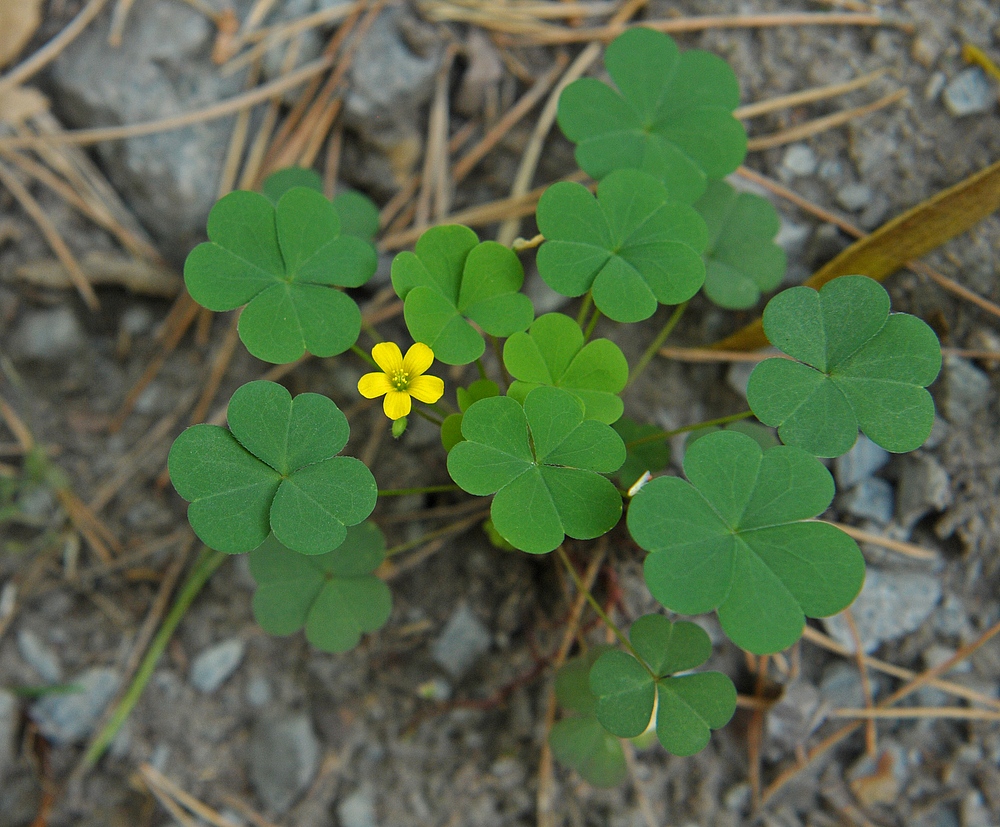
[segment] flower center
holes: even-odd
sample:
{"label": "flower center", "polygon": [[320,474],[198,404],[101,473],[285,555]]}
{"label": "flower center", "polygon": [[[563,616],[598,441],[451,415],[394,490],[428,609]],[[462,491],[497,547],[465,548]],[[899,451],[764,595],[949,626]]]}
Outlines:
{"label": "flower center", "polygon": [[390,384],[398,391],[406,391],[410,381],[410,376],[406,371],[400,370],[396,370],[389,374],[388,377]]}

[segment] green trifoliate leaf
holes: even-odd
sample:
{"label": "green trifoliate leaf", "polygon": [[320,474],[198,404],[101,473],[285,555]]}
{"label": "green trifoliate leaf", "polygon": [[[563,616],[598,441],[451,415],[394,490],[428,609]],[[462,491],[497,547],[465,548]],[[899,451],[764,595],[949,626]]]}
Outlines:
{"label": "green trifoliate leaf", "polygon": [[480,379],[471,383],[467,389],[459,387],[456,391],[456,395],[460,413],[448,415],[442,424],[441,435],[442,444],[446,451],[450,451],[453,447],[464,439],[461,432],[461,426],[465,411],[473,404],[480,399],[499,396],[499,386],[493,381],[486,379]]}
{"label": "green trifoliate leaf", "polygon": [[527,332],[514,333],[505,343],[503,353],[504,364],[515,380],[507,394],[521,402],[533,388],[545,385],[560,387],[569,391],[584,404],[586,418],[611,424],[621,417],[623,404],[618,394],[623,390],[628,378],[628,364],[619,347],[607,339],[596,339],[585,344],[583,333],[574,320],[563,314],[550,313],[536,319]]}
{"label": "green trifoliate leaf", "polygon": [[689,447],[696,441],[712,433],[720,431],[729,431],[743,434],[750,437],[764,450],[777,446],[780,442],[775,434],[774,429],[755,421],[739,420],[722,426],[709,426],[692,431],[685,442],[685,449]]}
{"label": "green trifoliate leaf", "polygon": [[262,360],[277,363],[292,362],[306,351],[318,356],[330,356],[345,351],[356,341],[360,326],[360,313],[354,301],[333,287],[356,287],[366,283],[376,269],[376,254],[369,242],[341,232],[337,210],[319,193],[309,187],[293,187],[282,194],[275,207],[264,195],[236,190],[218,201],[208,216],[209,242],[198,245],[187,258],[184,270],[185,281],[193,299],[211,310],[224,311],[247,305],[239,321],[239,335],[250,352]]}
{"label": "green trifoliate leaf", "polygon": [[595,713],[599,722],[611,732],[622,737],[635,737],[646,730],[656,709],[655,729],[661,744],[675,755],[691,755],[701,750],[708,742],[711,730],[725,726],[735,710],[736,692],[730,680],[720,673],[712,672],[672,677],[675,673],[684,672],[702,664],[711,655],[711,643],[707,633],[695,624],[684,621],[672,622],[660,615],[648,615],[638,619],[630,630],[631,643],[642,661],[620,650],[606,651],[598,657],[590,672],[590,689],[597,697]]}
{"label": "green trifoliate leaf", "polygon": [[657,435],[662,430],[651,425],[639,423],[627,417],[623,417],[612,425],[625,444],[627,453],[626,459],[616,475],[623,486],[627,488],[631,486],[646,472],[657,472],[667,467],[670,461],[670,449],[663,438],[630,447],[629,443]]}
{"label": "green trifoliate leaf", "polygon": [[[351,190],[346,190],[333,197],[333,206],[340,220],[340,231],[342,235],[354,236],[370,242],[379,229],[379,218],[378,209],[372,201],[358,192]],[[262,193],[275,207],[283,194],[294,187],[303,187],[322,193],[324,185],[319,174],[313,170],[299,167],[289,167],[272,173],[262,184]]]}
{"label": "green trifoliate leaf", "polygon": [[393,261],[391,271],[392,284],[398,296],[404,300],[404,316],[408,329],[415,340],[428,345],[440,361],[454,365],[468,364],[481,356],[486,348],[482,336],[469,322],[474,323],[491,335],[505,337],[528,327],[534,315],[530,299],[519,292],[524,280],[523,267],[513,251],[493,241],[480,242],[473,231],[459,224],[433,228],[422,234],[413,252],[399,253]]}
{"label": "green trifoliate leaf", "polygon": [[464,415],[461,432],[466,439],[454,446],[448,456],[448,470],[455,482],[467,492],[479,495],[495,494],[490,513],[498,533],[518,549],[533,553],[550,552],[563,542],[565,534],[577,539],[592,539],[609,531],[621,519],[621,498],[614,486],[602,474],[616,471],[625,458],[624,444],[610,427],[595,420],[585,420],[582,404],[571,393],[555,387],[538,387],[527,395],[522,406],[510,397],[485,398],[473,404]]}
{"label": "green trifoliate leaf", "polygon": [[189,503],[189,520],[197,535],[209,546],[228,553],[246,552],[258,547],[272,530],[281,543],[303,554],[322,554],[333,550],[343,542],[347,527],[364,521],[375,507],[378,489],[370,472],[358,459],[336,456],[348,441],[349,429],[345,416],[331,400],[318,394],[300,394],[293,399],[287,390],[274,382],[256,381],[243,386],[232,396],[228,411],[229,429],[210,425],[196,425],[184,431],[172,445],[167,465],[175,488]]}
{"label": "green trifoliate leaf", "polygon": [[581,168],[598,181],[618,168],[640,168],[668,184],[672,198],[691,204],[703,194],[708,178],[721,178],[735,170],[745,157],[747,142],[744,126],[731,115],[739,102],[739,87],[733,70],[719,57],[697,49],[681,53],[671,37],[640,27],[624,33],[609,44],[605,54],[605,65],[619,91],[591,77],[574,81],[560,95],[557,121],[568,138],[577,144],[576,159]]}
{"label": "green trifoliate leaf", "polygon": [[272,635],[289,635],[304,627],[307,639],[317,648],[330,652],[344,652],[356,646],[362,634],[374,631],[384,625],[391,612],[391,595],[385,583],[372,573],[384,559],[385,541],[379,529],[368,521],[349,528],[344,542],[333,552],[308,557],[286,548],[272,535],[249,554],[250,571],[258,585],[252,602],[254,614],[263,629]]}
{"label": "green trifoliate leaf", "polygon": [[747,398],[758,420],[777,428],[781,440],[818,456],[833,457],[846,453],[856,440],[859,427],[873,442],[892,452],[907,452],[920,446],[929,437],[935,408],[926,387],[933,382],[942,367],[940,345],[932,330],[922,321],[905,313],[890,314],[890,297],[877,281],[861,276],[843,276],[828,283],[819,292],[807,287],[795,287],[778,294],[768,303],[763,315],[764,331],[772,343],[795,360],[769,359],[759,364],[750,376]]}
{"label": "green trifoliate leaf", "polygon": [[651,317],[660,303],[674,305],[690,299],[704,283],[705,267],[701,254],[707,242],[707,230],[701,217],[689,206],[668,200],[667,191],[654,178],[636,170],[621,170],[608,175],[598,186],[596,200],[583,185],[564,181],[548,187],[538,203],[537,214],[538,229],[547,239],[538,250],[537,263],[540,275],[552,289],[565,296],[579,296],[591,290],[597,309],[615,321],[634,322]]}
{"label": "green trifoliate leaf", "polygon": [[771,291],[781,283],[786,267],[785,251],[773,241],[780,228],[780,221],[771,201],[750,193],[739,193],[725,181],[711,181],[706,192],[694,206],[708,226],[709,242],[704,254],[706,262],[705,294],[716,304],[726,309],[745,309],[755,305],[763,292]]}
{"label": "green trifoliate leaf", "polygon": [[864,579],[864,562],[854,540],[832,525],[811,520],[827,508],[835,492],[831,475],[814,457],[797,448],[782,445],[764,451],[748,436],[722,430],[702,438],[688,447],[683,464],[689,482],[673,477],[660,477],[648,483],[630,502],[627,525],[635,541],[650,553],[644,565],[646,583],[654,597],[667,608],[682,614],[697,614],[717,610],[723,630],[738,646],[761,655],[787,648],[799,638],[806,618],[835,615],[853,601]]}

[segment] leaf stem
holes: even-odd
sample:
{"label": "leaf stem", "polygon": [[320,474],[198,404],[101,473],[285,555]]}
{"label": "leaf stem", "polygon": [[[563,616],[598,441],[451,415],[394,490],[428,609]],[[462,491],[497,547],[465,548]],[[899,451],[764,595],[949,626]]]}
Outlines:
{"label": "leaf stem", "polygon": [[399,496],[404,496],[420,494],[439,493],[461,490],[457,485],[452,484],[444,485],[395,489],[378,490],[378,497]]}
{"label": "leaf stem", "polygon": [[480,520],[489,517],[488,508],[483,511],[455,521],[443,527],[424,534],[412,540],[390,547],[385,553],[386,559],[421,545],[432,540],[439,538],[472,525]]}
{"label": "leaf stem", "polygon": [[500,375],[502,382],[504,395],[509,388],[512,380],[503,359],[503,348],[498,337],[490,335],[496,357],[498,362]]}
{"label": "leaf stem", "polygon": [[361,327],[376,344],[385,341],[374,326],[371,324],[362,320]]}
{"label": "leaf stem", "polygon": [[379,367],[371,355],[359,347],[356,344],[351,346],[350,350],[365,361],[371,366],[379,370]]}
{"label": "leaf stem", "polygon": [[584,322],[590,309],[593,300],[592,298],[592,294],[589,290],[585,295],[577,316],[577,324],[583,331],[584,327]]}
{"label": "leaf stem", "polygon": [[488,378],[486,370],[483,362],[481,356],[475,360],[475,362],[479,375],[479,379],[486,379]]}
{"label": "leaf stem", "polygon": [[411,408],[412,412],[438,426],[439,427],[443,425],[443,420],[431,414],[419,407],[414,406]]}
{"label": "leaf stem", "polygon": [[196,565],[181,588],[171,609],[153,640],[137,671],[132,683],[108,723],[91,745],[82,762],[83,767],[93,766],[106,750],[140,698],[174,632],[193,601],[213,573],[226,560],[226,554],[205,547]]}
{"label": "leaf stem", "polygon": [[626,384],[626,389],[631,386],[643,371],[678,323],[689,302],[684,302],[676,307],[664,326],[647,348],[638,361],[632,371]]}
{"label": "leaf stem", "polygon": [[626,448],[630,449],[643,445],[667,439],[680,434],[718,425],[723,425],[752,417],[753,413],[750,409],[739,413],[670,430],[661,431],[626,443]]}
{"label": "leaf stem", "polygon": [[588,342],[591,336],[601,315],[601,311],[595,307],[585,330],[584,331],[584,341]]}

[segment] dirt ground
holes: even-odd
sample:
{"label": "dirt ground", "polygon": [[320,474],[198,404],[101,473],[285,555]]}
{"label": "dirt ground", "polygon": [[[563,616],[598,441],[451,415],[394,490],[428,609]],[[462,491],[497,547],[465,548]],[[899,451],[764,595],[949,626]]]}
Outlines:
{"label": "dirt ground", "polygon": [[[807,640],[759,669],[702,617],[716,644],[711,666],[729,673],[741,694],[775,702],[765,714],[743,707],[695,758],[674,758],[657,747],[634,751],[626,784],[601,791],[541,757],[552,678],[546,660],[557,647],[573,592],[554,560],[498,550],[476,529],[415,546],[421,561],[392,577],[393,613],[388,625],[345,656],[316,652],[300,636],[272,639],[254,623],[250,605],[254,584],[244,558],[227,559],[188,608],[123,730],[96,767],[80,764],[91,733],[73,728],[97,712],[36,699],[18,688],[106,679],[108,694],[119,697],[198,553],[186,529],[185,506],[162,475],[169,443],[186,424],[231,336],[231,314],[206,318],[180,340],[124,419],[118,416],[131,390],[164,350],[160,332],[174,302],[167,288],[98,286],[96,311],[75,292],[24,280],[22,265],[52,257],[49,244],[13,187],[0,180],[0,660],[0,708],[0,827],[272,823],[292,827],[576,825],[985,827],[1000,824],[1000,640],[989,640],[944,675],[960,692],[926,685],[868,731],[862,726],[820,751],[815,748],[850,723],[833,710],[865,704],[857,661]],[[969,43],[1000,62],[1000,6],[987,0],[901,0],[878,5],[886,23],[728,27],[677,35],[681,47],[712,50],[734,65],[746,104],[886,70],[864,88],[746,120],[753,140],[905,90],[900,100],[822,132],[750,154],[746,165],[867,231],[1000,159],[999,82],[988,77],[990,105],[961,116],[948,101]],[[868,670],[874,702],[976,642],[1000,620],[1000,359],[951,355],[932,391],[940,417],[929,445],[876,471],[894,514],[880,523],[840,497],[825,516],[923,549],[918,558],[864,543],[900,627],[877,638],[869,654],[891,667]],[[449,482],[434,429],[419,421],[394,444],[379,408],[358,403],[356,383],[365,366],[349,355],[297,365],[282,380],[292,392],[325,392],[350,416],[352,435],[346,453],[366,457],[383,489]],[[738,367],[660,359],[625,397],[627,414],[668,429],[745,409]],[[342,179],[385,206],[399,188],[400,170],[420,170],[429,108],[424,102],[389,136],[349,122],[340,156]],[[901,272],[886,280],[895,308],[926,319],[949,349],[1000,353],[1000,318],[914,272]],[[1000,218],[994,215],[925,258],[926,263],[990,302],[1000,303]],[[801,281],[854,240],[832,223],[771,194],[783,218],[790,282]],[[501,140],[453,193],[452,212],[507,196],[540,106]],[[602,600],[618,591],[621,622],[655,608],[642,583],[641,554],[620,527],[609,536],[608,563],[594,587]],[[866,3],[702,0],[650,1],[635,20],[849,10]],[[41,183],[18,175],[74,255],[121,250],[120,242]],[[518,45],[510,35],[494,84],[500,113],[528,88],[517,72],[538,74],[583,46]],[[417,539],[443,524],[414,511],[460,505],[464,498],[448,494],[381,500],[375,514],[391,545]],[[411,48],[430,56],[441,43],[468,44],[492,28],[434,19],[443,3],[404,4]],[[670,343],[703,346],[751,320],[760,311],[728,314],[697,298]],[[451,675],[435,657],[435,643],[451,623],[486,635],[467,668]],[[237,347],[206,412],[212,416],[242,382],[262,377],[268,368]],[[572,147],[553,128],[532,184],[540,186],[573,172]],[[31,81],[53,99],[52,117],[67,128],[105,125],[83,122],[50,66]],[[220,685],[199,689],[193,663],[222,642],[240,654]],[[51,0],[25,56],[57,34],[85,4]],[[134,222],[174,270],[186,254],[169,223]],[[627,334],[604,322],[598,329],[634,357],[667,317],[661,314]],[[119,177],[112,182],[125,207],[142,216],[152,197]],[[450,114],[449,136],[473,122],[470,141],[481,136],[486,105]],[[386,337],[407,338],[399,317],[379,324]],[[112,178],[110,156],[88,149],[96,168]],[[450,83],[455,94],[470,62],[457,62]],[[20,422],[42,450],[29,459]],[[108,29],[113,2],[91,24]],[[185,793],[208,809],[185,810]],[[551,805],[539,812],[540,784]],[[818,635],[836,628],[811,622]],[[14,163],[0,144],[0,164]]]}

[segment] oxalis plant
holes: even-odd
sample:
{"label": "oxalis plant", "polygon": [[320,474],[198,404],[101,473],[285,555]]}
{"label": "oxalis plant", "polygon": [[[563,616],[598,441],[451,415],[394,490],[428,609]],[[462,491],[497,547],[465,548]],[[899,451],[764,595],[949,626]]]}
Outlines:
{"label": "oxalis plant", "polygon": [[[835,482],[820,459],[843,455],[861,432],[891,452],[913,451],[928,437],[935,412],[927,387],[940,372],[940,346],[930,327],[911,315],[891,312],[888,293],[864,276],[841,276],[820,289],[793,287],[771,297],[763,313],[764,332],[783,356],[762,360],[748,380],[749,411],[669,432],[625,417],[621,394],[641,373],[698,291],[721,308],[749,309],[784,278],[785,256],[773,240],[780,223],[770,202],[725,183],[746,153],[746,134],[732,113],[738,102],[737,80],[725,61],[703,51],[680,52],[670,37],[638,27],[609,44],[604,61],[614,85],[590,78],[574,81],[561,94],[557,120],[597,190],[565,181],[547,188],[537,207],[538,238],[518,247],[537,250],[536,266],[545,282],[564,297],[583,297],[575,318],[558,312],[538,316],[522,288],[524,269],[517,253],[462,226],[434,226],[392,261],[391,277],[412,342],[376,342],[370,356],[357,345],[363,320],[348,289],[363,286],[376,270],[374,206],[354,193],[327,200],[314,173],[296,168],[271,175],[260,193],[236,191],[218,201],[208,219],[208,237],[187,259],[184,279],[193,298],[215,312],[241,308],[239,335],[250,353],[272,364],[355,351],[373,367],[357,384],[362,397],[379,398],[398,438],[413,413],[439,424],[449,475],[462,492],[492,498],[487,528],[494,542],[531,554],[557,553],[582,589],[563,547],[567,540],[595,540],[620,525],[645,553],[644,574],[650,593],[669,613],[640,616],[624,631],[591,599],[619,645],[593,647],[567,662],[556,675],[556,693],[566,713],[550,732],[555,756],[596,785],[615,785],[626,773],[621,741],[651,732],[676,756],[697,753],[734,713],[737,692],[723,673],[697,670],[711,655],[711,640],[701,626],[674,617],[716,612],[722,631],[738,646],[757,655],[778,652],[798,641],[807,618],[831,616],[849,606],[864,582],[864,563],[855,541],[818,517],[832,503]],[[257,380],[238,389],[228,405],[228,427],[194,425],[176,438],[168,467],[196,535],[219,553],[249,553],[255,616],[266,631],[281,636],[304,630],[309,643],[326,652],[345,652],[386,622],[391,612],[390,590],[374,573],[387,554],[384,536],[369,518],[383,489],[360,459],[341,455],[351,430],[343,412],[327,397]],[[623,325],[649,320],[663,304],[674,308],[664,328],[633,366],[612,340],[592,337],[599,317]],[[434,359],[449,366],[477,365],[478,379],[450,390],[433,371]],[[660,473],[669,464],[668,437],[693,430],[683,458],[684,477]],[[482,359],[489,337],[498,349],[498,374],[491,377]]]}

